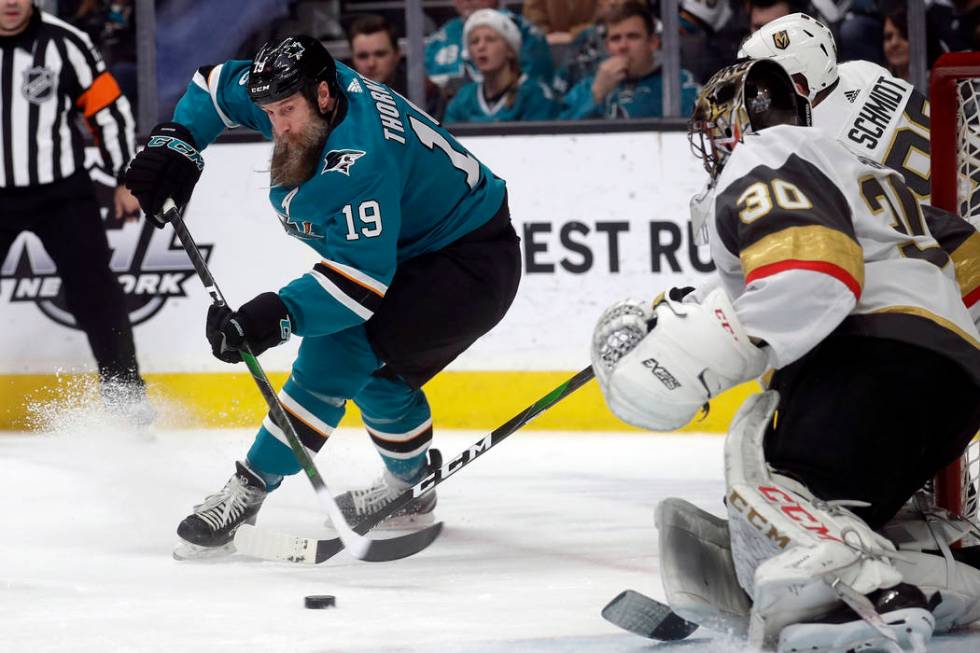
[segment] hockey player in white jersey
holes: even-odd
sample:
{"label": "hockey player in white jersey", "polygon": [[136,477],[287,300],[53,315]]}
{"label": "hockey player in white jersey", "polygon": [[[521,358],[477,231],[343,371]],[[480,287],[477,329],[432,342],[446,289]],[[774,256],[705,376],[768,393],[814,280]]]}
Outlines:
{"label": "hockey player in white jersey", "polygon": [[857,156],[810,124],[809,106],[779,63],[763,60],[740,63],[718,72],[702,90],[691,124],[691,138],[718,190],[707,228],[720,285],[695,291],[672,289],[651,302],[626,300],[613,305],[601,317],[593,338],[592,361],[607,404],[624,421],[653,430],[673,430],[687,423],[711,397],[773,369],[768,391],[749,398],[732,421],[725,447],[727,524],[678,499],[663,502],[657,509],[664,586],[672,608],[683,617],[707,627],[747,635],[753,645],[784,651],[923,650],[939,620],[943,629],[980,618],[980,571],[954,559],[901,550],[877,532],[916,490],[962,452],[980,423],[980,336],[963,304],[946,254],[926,228],[913,192],[894,171]]}
{"label": "hockey player in white jersey", "polygon": [[803,13],[794,13],[772,21],[750,36],[741,46],[737,57],[754,59],[769,58],[777,61],[790,73],[798,90],[812,104],[812,125],[840,141],[853,152],[900,172],[909,188],[921,199],[928,201],[930,193],[930,126],[927,99],[906,81],[893,76],[885,68],[868,61],[837,62],[837,48],[831,31],[821,22]]}
{"label": "hockey player in white jersey", "polygon": [[[868,61],[852,61],[838,64],[836,44],[829,28],[819,21],[803,13],[794,13],[772,21],[750,36],[742,45],[738,53],[739,58],[772,59],[779,62],[791,75],[798,91],[808,99],[812,108],[812,124],[857,154],[901,173],[906,184],[921,202],[928,204],[930,197],[930,121],[927,99],[906,81],[891,75],[885,68]],[[980,278],[973,263],[980,254],[979,215],[974,220],[973,229],[961,223],[961,218],[943,212],[925,209],[926,224],[942,248],[950,255],[961,289],[961,296],[971,312],[975,325],[980,326]],[[706,193],[706,202],[711,203],[713,193]]]}

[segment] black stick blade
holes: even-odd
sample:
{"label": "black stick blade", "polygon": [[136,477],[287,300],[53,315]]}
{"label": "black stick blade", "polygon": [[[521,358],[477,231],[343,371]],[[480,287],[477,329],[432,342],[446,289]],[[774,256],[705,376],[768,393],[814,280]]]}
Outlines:
{"label": "black stick blade", "polygon": [[673,613],[668,606],[633,590],[625,590],[618,595],[603,608],[601,615],[609,622],[623,629],[646,638],[664,641],[673,641],[686,638],[698,628],[697,624],[690,623]]}
{"label": "black stick blade", "polygon": [[428,527],[396,538],[371,540],[366,552],[360,559],[366,561],[379,562],[396,560],[413,555],[428,547],[440,534],[443,526],[442,522],[438,522]]}

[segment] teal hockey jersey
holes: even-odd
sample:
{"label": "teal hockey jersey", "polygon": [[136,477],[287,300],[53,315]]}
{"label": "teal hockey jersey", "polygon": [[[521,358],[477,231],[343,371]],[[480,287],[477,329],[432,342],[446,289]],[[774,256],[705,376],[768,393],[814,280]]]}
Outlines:
{"label": "teal hockey jersey", "polygon": [[489,103],[484,95],[482,82],[471,82],[460,89],[448,105],[444,118],[445,123],[466,122],[485,122],[551,120],[557,117],[559,106],[553,98],[550,89],[538,80],[522,75],[518,82],[515,97],[512,106],[507,106],[506,97],[501,97]]}
{"label": "teal hockey jersey", "polygon": [[[483,77],[470,60],[463,39],[464,20],[458,16],[445,23],[442,27],[427,38],[425,44],[425,63],[426,75],[438,86],[443,87],[452,82],[473,80],[480,81]],[[550,48],[543,34],[536,25],[519,14],[501,9],[517,26],[521,33],[522,45],[519,58],[522,71],[529,76],[551,84],[555,72]]]}
{"label": "teal hockey jersey", "polygon": [[[592,94],[592,86],[595,78],[592,74],[579,82],[563,97],[561,119],[614,118],[639,118],[662,117],[662,77],[660,69],[656,69],[648,75],[637,80],[628,80],[621,83],[607,95],[601,103],[596,103]],[[681,94],[681,116],[686,117],[690,116],[699,91],[699,87],[689,72],[682,69],[680,90]]]}
{"label": "teal hockey jersey", "polygon": [[[387,86],[366,79],[338,61],[337,79],[348,101],[346,114],[328,135],[315,176],[296,187],[272,186],[269,199],[285,231],[314,249],[321,260],[308,272],[278,292],[293,319],[295,333],[302,336],[327,335],[369,320],[382,301],[400,261],[440,249],[486,223],[502,205],[506,185],[430,117]],[[226,127],[245,126],[272,138],[272,127],[267,115],[248,97],[246,83],[250,61],[235,60],[198,72],[174,111],[174,121],[189,127],[199,150],[209,145]]]}

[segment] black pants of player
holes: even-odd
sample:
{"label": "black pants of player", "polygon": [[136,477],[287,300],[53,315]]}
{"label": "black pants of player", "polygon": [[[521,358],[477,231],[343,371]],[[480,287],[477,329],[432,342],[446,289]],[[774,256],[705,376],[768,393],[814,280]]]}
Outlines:
{"label": "black pants of player", "polygon": [[4,206],[0,215],[0,262],[4,259],[12,243],[22,231],[31,231],[38,237],[56,265],[61,279],[67,307],[87,337],[96,360],[101,380],[143,384],[139,374],[132,331],[122,289],[109,267],[110,250],[92,184],[86,172],[82,171],[63,181],[32,189],[0,189],[0,199]]}
{"label": "black pants of player", "polygon": [[948,358],[926,349],[892,340],[844,335],[830,337],[801,359],[775,373],[770,387],[781,392],[775,420],[765,438],[766,460],[777,470],[804,482],[815,495],[823,500],[852,499],[870,502],[870,507],[852,509],[875,530],[887,522],[913,493],[961,454],[980,426],[980,389],[964,369]]}
{"label": "black pants of player", "polygon": [[521,275],[520,241],[511,223],[506,195],[500,209],[487,223],[440,250],[415,257],[400,264],[379,309],[365,325],[370,343],[385,365],[376,375],[401,377],[409,386],[418,389],[500,321],[508,310],[516,294]]}

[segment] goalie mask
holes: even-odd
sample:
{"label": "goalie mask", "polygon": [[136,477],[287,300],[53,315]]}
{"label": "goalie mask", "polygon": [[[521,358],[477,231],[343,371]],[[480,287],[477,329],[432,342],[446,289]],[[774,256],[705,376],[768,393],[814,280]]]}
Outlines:
{"label": "goalie mask", "polygon": [[715,180],[738,143],[742,142],[744,136],[772,126],[783,124],[809,126],[811,122],[809,102],[797,92],[790,76],[779,64],[770,59],[744,61],[722,69],[710,79],[699,94],[689,126],[689,140],[694,154],[703,161],[706,170]]}

